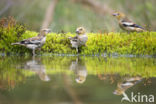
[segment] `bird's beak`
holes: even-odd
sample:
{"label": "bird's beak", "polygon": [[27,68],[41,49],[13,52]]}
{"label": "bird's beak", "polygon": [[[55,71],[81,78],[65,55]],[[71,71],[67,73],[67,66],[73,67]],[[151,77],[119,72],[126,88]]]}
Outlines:
{"label": "bird's beak", "polygon": [[50,31],[52,30],[48,30],[48,33],[52,32]]}
{"label": "bird's beak", "polygon": [[79,31],[76,31],[77,34],[79,34]]}
{"label": "bird's beak", "polygon": [[47,29],[46,34],[48,34],[52,31],[50,30],[48,30]]}
{"label": "bird's beak", "polygon": [[113,94],[117,95],[117,92],[115,91],[114,90]]}
{"label": "bird's beak", "polygon": [[114,13],[111,15],[116,16],[118,15],[118,13]]}

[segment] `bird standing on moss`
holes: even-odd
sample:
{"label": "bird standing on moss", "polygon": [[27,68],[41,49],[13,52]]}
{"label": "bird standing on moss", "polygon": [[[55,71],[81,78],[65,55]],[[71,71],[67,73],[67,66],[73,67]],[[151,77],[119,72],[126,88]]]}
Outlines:
{"label": "bird standing on moss", "polygon": [[122,29],[127,31],[130,32],[141,32],[145,31],[144,28],[136,24],[129,20],[125,14],[119,12],[115,12],[114,14],[113,12],[113,16],[115,16],[118,20],[118,22],[121,29],[122,27]]}
{"label": "bird standing on moss", "polygon": [[11,45],[21,45],[33,50],[32,52],[33,56],[35,56],[35,52],[36,48],[38,48],[42,47],[42,44],[43,46],[46,41],[46,35],[52,31],[49,29],[43,29],[39,32],[41,33],[39,34],[35,37],[34,37],[27,39],[21,41],[16,43],[12,43]]}
{"label": "bird standing on moss", "polygon": [[69,37],[71,43],[73,48],[76,48],[76,51],[79,52],[78,48],[82,46],[86,46],[85,45],[88,39],[88,35],[87,37],[86,32],[84,28],[82,27],[78,27],[76,30],[76,36],[74,37]]}

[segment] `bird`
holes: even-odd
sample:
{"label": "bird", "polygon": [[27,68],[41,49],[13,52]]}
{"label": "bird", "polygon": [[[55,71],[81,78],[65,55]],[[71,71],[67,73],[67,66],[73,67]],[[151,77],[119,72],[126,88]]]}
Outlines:
{"label": "bird", "polygon": [[39,34],[35,37],[30,38],[26,39],[23,40],[19,42],[13,43],[10,45],[19,45],[24,46],[32,50],[33,57],[34,55],[35,57],[35,52],[36,48],[41,48],[44,44],[46,41],[46,35],[52,31],[49,29],[42,29]]}
{"label": "bird", "polygon": [[88,36],[86,34],[86,29],[85,31],[84,27],[78,27],[76,30],[76,36],[74,37],[68,37],[70,40],[70,42],[73,48],[76,48],[76,51],[79,52],[78,48],[82,46],[85,46],[88,39]]}
{"label": "bird", "polygon": [[134,23],[123,13],[119,12],[115,12],[114,14],[113,12],[113,16],[117,18],[120,28],[128,32],[142,32],[146,30],[142,27]]}

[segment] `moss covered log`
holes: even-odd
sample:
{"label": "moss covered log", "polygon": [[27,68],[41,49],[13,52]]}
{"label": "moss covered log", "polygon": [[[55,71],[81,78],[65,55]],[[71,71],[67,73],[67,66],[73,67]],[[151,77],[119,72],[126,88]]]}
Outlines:
{"label": "moss covered log", "polygon": [[[109,33],[101,33],[103,34],[97,33],[88,33],[88,40],[85,46],[81,48],[81,52],[80,54],[90,55],[95,54],[101,54],[105,53],[109,54],[113,53],[124,54],[146,55],[155,55],[156,53],[156,32],[152,32],[134,33],[129,33],[131,34],[125,33],[115,33],[111,32]],[[47,35],[47,40],[45,44],[42,48],[42,52],[61,54],[76,54],[76,50],[71,48],[71,46],[70,42],[68,38],[70,36],[75,36],[75,34],[69,33],[63,34],[51,33]],[[5,32],[5,30],[1,30],[1,36],[6,38],[5,39],[1,39],[0,44],[0,50],[4,52],[8,52],[19,53],[24,52],[22,53],[29,52],[23,46],[21,51],[21,46],[11,46],[11,43],[14,42],[20,41],[20,40],[29,38],[37,35],[38,33],[31,31],[27,31],[23,33],[20,37],[21,38],[18,37],[17,33],[12,30],[9,31],[11,32]]]}
{"label": "moss covered log", "polygon": [[[156,32],[151,32],[133,33],[127,34],[129,33],[118,33],[111,32],[107,33],[88,33],[88,40],[86,44],[86,46],[81,47],[80,51],[81,50],[80,54],[90,55],[101,54],[105,53],[108,54],[116,53],[121,54],[125,54],[144,55],[156,55]],[[0,20],[0,53],[16,53],[25,54],[30,53],[32,52],[28,49],[24,47],[20,46],[12,46],[11,43],[17,42],[22,40],[25,39],[30,38],[34,36],[37,36],[38,33],[33,31],[28,31],[25,26],[17,22],[11,17],[7,18],[4,18]],[[45,53],[64,54],[77,54],[76,50],[71,48],[70,40],[67,38],[70,36],[74,36],[76,35],[71,33],[59,34],[55,33],[51,33],[47,35],[47,39],[45,44],[42,48],[41,53]]]}
{"label": "moss covered log", "polygon": [[[154,55],[156,52],[156,33],[154,32],[135,33],[128,34],[126,33],[115,33],[111,32],[113,33],[105,33],[101,34],[97,33],[88,33],[88,42],[86,43],[86,47],[82,47],[81,52],[81,54],[100,54],[105,53],[112,54],[110,53],[128,54],[135,54]],[[69,41],[67,37],[69,36],[73,36],[75,35],[70,33],[64,34],[59,34],[51,33],[53,34],[48,34],[46,43],[42,48],[44,52],[61,53],[68,53],[68,54],[72,53],[76,53],[75,49],[72,49]]]}

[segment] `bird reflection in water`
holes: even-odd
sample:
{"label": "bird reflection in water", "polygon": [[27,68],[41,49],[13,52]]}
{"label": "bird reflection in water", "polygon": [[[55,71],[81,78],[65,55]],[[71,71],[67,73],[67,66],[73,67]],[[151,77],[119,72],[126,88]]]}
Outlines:
{"label": "bird reflection in water", "polygon": [[122,95],[124,92],[125,94],[125,92],[127,89],[132,87],[137,84],[141,81],[142,81],[142,78],[138,76],[134,77],[127,77],[123,78],[123,80],[118,82],[117,84],[117,88],[114,92],[115,95]]}
{"label": "bird reflection in water", "polygon": [[77,57],[76,60],[72,61],[70,66],[70,70],[72,70],[74,72],[76,76],[75,80],[76,82],[81,84],[85,82],[86,80],[87,74],[87,70],[85,64],[86,63],[79,58],[81,57]]}
{"label": "bird reflection in water", "polygon": [[27,70],[31,71],[36,73],[42,81],[50,81],[50,79],[46,73],[46,70],[45,65],[42,64],[41,59],[38,58],[37,60],[34,56],[33,59],[26,62],[25,66],[24,64],[24,69]]}
{"label": "bird reflection in water", "polygon": [[142,78],[138,76],[134,77],[127,77],[123,78],[123,80],[118,82],[117,84],[117,88],[114,92],[115,95],[123,95],[123,99],[122,97],[121,102],[125,100],[130,102],[130,100],[125,92],[126,92],[127,89],[132,87],[137,84],[141,81],[142,81]]}

